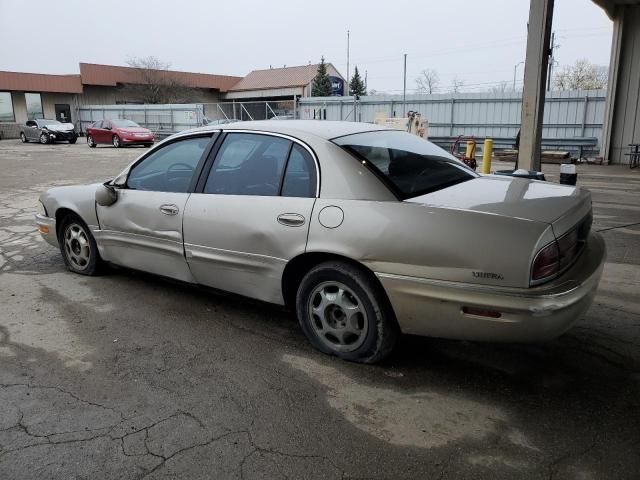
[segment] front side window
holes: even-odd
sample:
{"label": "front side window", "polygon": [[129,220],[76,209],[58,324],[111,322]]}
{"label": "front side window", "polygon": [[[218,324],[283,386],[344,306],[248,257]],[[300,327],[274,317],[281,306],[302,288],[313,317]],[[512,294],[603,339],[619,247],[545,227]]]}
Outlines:
{"label": "front side window", "polygon": [[382,130],[342,136],[332,141],[351,153],[370,168],[402,199],[415,197],[451,186],[477,177],[478,175],[440,148],[421,138],[402,131]]}
{"label": "front side window", "polygon": [[281,192],[282,196],[295,197],[304,197],[311,198],[316,196],[316,169],[315,162],[310,153],[298,144],[294,144],[291,151],[284,178]]}
{"label": "front side window", "polygon": [[132,168],[127,180],[127,188],[139,190],[184,193],[188,192],[192,180],[201,158],[211,139],[209,136],[179,140],[156,150]]}
{"label": "front side window", "polygon": [[204,193],[217,194],[240,195],[273,196],[278,195],[283,170],[291,145],[289,140],[279,137],[259,134],[229,133],[224,140],[204,187]]}
{"label": "front side window", "polygon": [[25,97],[27,112],[27,117],[30,119],[40,119],[44,118],[41,96],[39,93],[25,93]]}
{"label": "front side window", "polygon": [[12,99],[12,96],[10,92],[0,92],[0,122],[14,122],[15,118]]}

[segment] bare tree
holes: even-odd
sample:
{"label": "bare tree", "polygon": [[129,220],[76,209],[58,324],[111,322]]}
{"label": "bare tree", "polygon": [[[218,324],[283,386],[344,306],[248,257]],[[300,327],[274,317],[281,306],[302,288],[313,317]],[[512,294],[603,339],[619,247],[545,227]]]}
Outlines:
{"label": "bare tree", "polygon": [[489,91],[492,93],[505,93],[508,89],[509,91],[509,82],[505,81],[502,81],[497,84],[491,87]]}
{"label": "bare tree", "polygon": [[452,93],[459,93],[461,89],[462,89],[464,85],[464,81],[459,79],[458,77],[454,77],[452,81],[451,88]]}
{"label": "bare tree", "polygon": [[562,90],[575,90],[580,89],[585,90],[606,88],[608,77],[608,70],[606,66],[592,64],[586,59],[580,59],[572,66],[565,66],[554,76],[553,81],[555,88]]}
{"label": "bare tree", "polygon": [[422,70],[421,74],[416,80],[417,89],[420,93],[424,93],[431,94],[435,91],[440,81],[439,75],[437,71],[433,69],[426,69]]}
{"label": "bare tree", "polygon": [[170,64],[163,62],[156,57],[152,56],[131,59],[127,62],[130,67],[135,69],[135,73],[136,77],[134,81],[125,85],[125,91],[130,95],[137,100],[147,104],[187,103],[197,97],[196,89],[189,86],[174,72],[169,71]]}

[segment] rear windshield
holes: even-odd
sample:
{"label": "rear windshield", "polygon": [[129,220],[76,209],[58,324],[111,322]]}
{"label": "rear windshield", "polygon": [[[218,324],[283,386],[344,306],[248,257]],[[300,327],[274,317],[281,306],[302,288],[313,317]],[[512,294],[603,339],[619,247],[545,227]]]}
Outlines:
{"label": "rear windshield", "polygon": [[381,130],[344,136],[334,139],[333,142],[350,152],[370,168],[402,199],[411,198],[451,186],[477,177],[476,173],[435,145],[415,135],[400,131]]}

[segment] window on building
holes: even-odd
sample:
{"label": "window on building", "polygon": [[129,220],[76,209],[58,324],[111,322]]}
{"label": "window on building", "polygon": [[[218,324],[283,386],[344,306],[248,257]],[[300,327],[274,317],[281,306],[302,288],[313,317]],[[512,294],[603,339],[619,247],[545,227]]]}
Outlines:
{"label": "window on building", "polygon": [[41,99],[41,95],[38,93],[25,93],[26,106],[27,110],[27,117],[30,119],[40,119],[44,118],[43,108]]}
{"label": "window on building", "polygon": [[10,92],[0,92],[0,122],[14,122],[15,120],[12,97]]}

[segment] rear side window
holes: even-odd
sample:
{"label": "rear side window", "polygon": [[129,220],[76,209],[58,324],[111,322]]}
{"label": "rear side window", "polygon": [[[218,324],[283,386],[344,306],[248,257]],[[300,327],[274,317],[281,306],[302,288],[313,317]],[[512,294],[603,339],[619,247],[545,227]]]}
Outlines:
{"label": "rear side window", "polygon": [[92,125],[92,129],[93,128],[99,129],[102,128],[103,121],[102,122],[101,120],[96,122]]}
{"label": "rear side window", "polygon": [[310,198],[315,197],[317,180],[315,163],[310,153],[298,144],[294,144],[289,159],[283,182],[281,195],[291,197],[303,197]]}
{"label": "rear side window", "polygon": [[215,194],[268,196],[275,196],[279,194],[280,181],[291,145],[289,140],[279,137],[259,134],[229,133],[224,140],[205,184],[204,193]]}
{"label": "rear side window", "polygon": [[383,130],[356,134],[337,138],[332,141],[351,153],[365,164],[399,197],[403,199],[415,197],[451,186],[477,177],[478,175],[463,164],[450,156],[443,150],[427,141],[409,133],[398,131]]}

